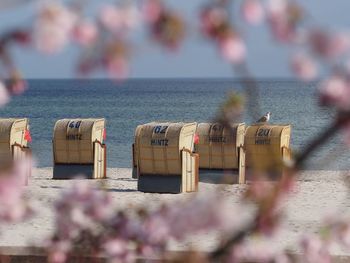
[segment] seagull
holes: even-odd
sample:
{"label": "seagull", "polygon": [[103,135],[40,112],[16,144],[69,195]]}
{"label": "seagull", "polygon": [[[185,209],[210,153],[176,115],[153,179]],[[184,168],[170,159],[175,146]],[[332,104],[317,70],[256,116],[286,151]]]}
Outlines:
{"label": "seagull", "polygon": [[265,115],[260,118],[257,122],[260,123],[265,123],[269,122],[270,118],[271,112],[267,112]]}

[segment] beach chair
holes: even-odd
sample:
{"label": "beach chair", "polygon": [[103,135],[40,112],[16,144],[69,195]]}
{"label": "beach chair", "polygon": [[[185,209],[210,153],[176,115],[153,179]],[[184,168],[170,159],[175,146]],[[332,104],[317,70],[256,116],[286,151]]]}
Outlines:
{"label": "beach chair", "polygon": [[104,142],[105,132],[105,119],[63,119],[57,121],[54,128],[53,139],[53,161],[54,159],[53,176],[54,179],[71,179],[77,176],[92,179],[97,179],[106,178],[106,146]]}
{"label": "beach chair", "polygon": [[245,135],[245,141],[244,145],[246,150],[246,164],[247,168],[260,172],[267,172],[272,176],[282,176],[284,172],[284,162],[291,159],[290,141],[291,137],[291,125],[283,125],[261,124],[255,124],[247,127]]}
{"label": "beach chair", "polygon": [[236,183],[245,184],[245,157],[244,142],[245,124],[243,123],[232,124],[231,127],[225,127],[219,123],[200,123],[197,128],[197,132],[199,139],[198,143],[195,146],[195,152],[199,154],[200,181],[207,181],[215,183]]}
{"label": "beach chair", "polygon": [[[29,129],[29,123],[27,118],[0,118],[0,169],[5,169],[11,166],[14,161],[19,161],[25,158],[31,158],[31,151],[28,144],[31,140]],[[27,185],[28,183],[28,179],[31,175],[32,168],[29,161],[28,164],[26,175],[24,179],[24,184]]]}
{"label": "beach chair", "polygon": [[197,125],[196,123],[161,123],[154,122],[143,125],[139,125],[136,129],[135,136],[135,141],[133,147],[134,176],[138,178],[138,190],[144,192],[169,193],[193,192],[198,190],[198,171],[199,159],[198,155],[193,153],[194,141],[194,137]]}

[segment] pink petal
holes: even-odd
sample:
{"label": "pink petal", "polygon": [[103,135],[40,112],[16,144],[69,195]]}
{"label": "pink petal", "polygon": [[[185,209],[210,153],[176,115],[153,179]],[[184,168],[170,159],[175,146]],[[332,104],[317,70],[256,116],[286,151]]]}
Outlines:
{"label": "pink petal", "polygon": [[301,79],[305,81],[309,81],[315,78],[317,74],[317,67],[314,61],[308,56],[304,54],[297,54],[292,58],[291,65],[293,72]]}
{"label": "pink petal", "polygon": [[10,95],[5,85],[3,84],[5,83],[0,82],[0,107],[2,107],[6,105],[8,102],[9,104],[10,99]]}
{"label": "pink petal", "polygon": [[242,10],[241,10],[244,20],[249,23],[255,25],[259,24],[263,19],[264,15],[264,11],[262,5],[259,0],[245,0],[242,4]]}
{"label": "pink petal", "polygon": [[73,31],[73,39],[79,43],[80,44],[86,46],[90,45],[95,42],[96,39],[98,34],[96,25],[90,21],[82,21],[76,25]]}
{"label": "pink petal", "polygon": [[246,48],[244,43],[240,37],[235,36],[233,37],[227,38],[223,40],[219,43],[220,50],[223,57],[230,62],[235,64],[240,63],[245,59],[246,53]]}

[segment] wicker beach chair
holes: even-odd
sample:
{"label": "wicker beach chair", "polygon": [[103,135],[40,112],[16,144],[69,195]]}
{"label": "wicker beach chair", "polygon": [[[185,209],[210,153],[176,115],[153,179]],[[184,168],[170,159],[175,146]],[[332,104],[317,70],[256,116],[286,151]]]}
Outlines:
{"label": "wicker beach chair", "polygon": [[216,183],[245,183],[245,159],[244,142],[245,124],[243,123],[232,124],[231,127],[225,127],[219,123],[200,123],[197,128],[197,132],[199,139],[198,143],[195,146],[195,152],[199,154],[200,180],[213,182]]}
{"label": "wicker beach chair", "polygon": [[54,162],[53,175],[53,179],[71,179],[77,175],[92,179],[97,179],[106,178],[106,145],[104,144],[105,124],[105,119],[63,119],[57,121],[54,128],[53,139],[53,158]]}
{"label": "wicker beach chair", "polygon": [[197,125],[196,123],[161,123],[153,122],[144,125],[140,125],[136,128],[135,137],[135,141],[133,147],[133,155],[134,177],[138,177],[138,190],[145,192],[172,193],[190,192],[198,190],[198,169],[199,159],[198,155],[193,153],[194,141],[194,137]]}

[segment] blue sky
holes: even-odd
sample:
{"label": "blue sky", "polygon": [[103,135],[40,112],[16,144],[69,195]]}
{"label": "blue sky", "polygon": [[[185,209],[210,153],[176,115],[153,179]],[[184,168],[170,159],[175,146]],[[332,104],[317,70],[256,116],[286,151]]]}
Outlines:
{"label": "blue sky", "polygon": [[[196,78],[204,77],[217,78],[234,76],[230,66],[221,59],[212,45],[201,37],[195,30],[191,30],[181,49],[175,53],[166,51],[144,38],[141,32],[137,32],[133,38],[141,48],[133,57],[131,63],[131,78]],[[292,50],[274,43],[265,26],[252,27],[242,24],[236,13],[236,19],[245,31],[244,35],[248,43],[248,64],[252,71],[257,77],[266,78],[278,78],[291,77],[287,62]],[[74,62],[78,55],[78,50],[73,47],[65,50],[59,54],[52,56],[48,56],[18,48],[13,50],[18,64],[27,78],[74,78]],[[350,27],[350,19],[348,13],[350,9],[350,0],[308,0],[302,2],[307,9],[313,23],[333,29],[344,30]],[[30,4],[23,7],[4,11],[0,11],[0,31],[31,21],[34,13],[34,5]],[[169,0],[166,2],[184,15],[193,29],[197,28],[197,15],[198,9],[206,0]],[[91,0],[87,10],[94,12],[101,3],[112,1],[107,0]],[[105,77],[102,73],[92,77]]]}

